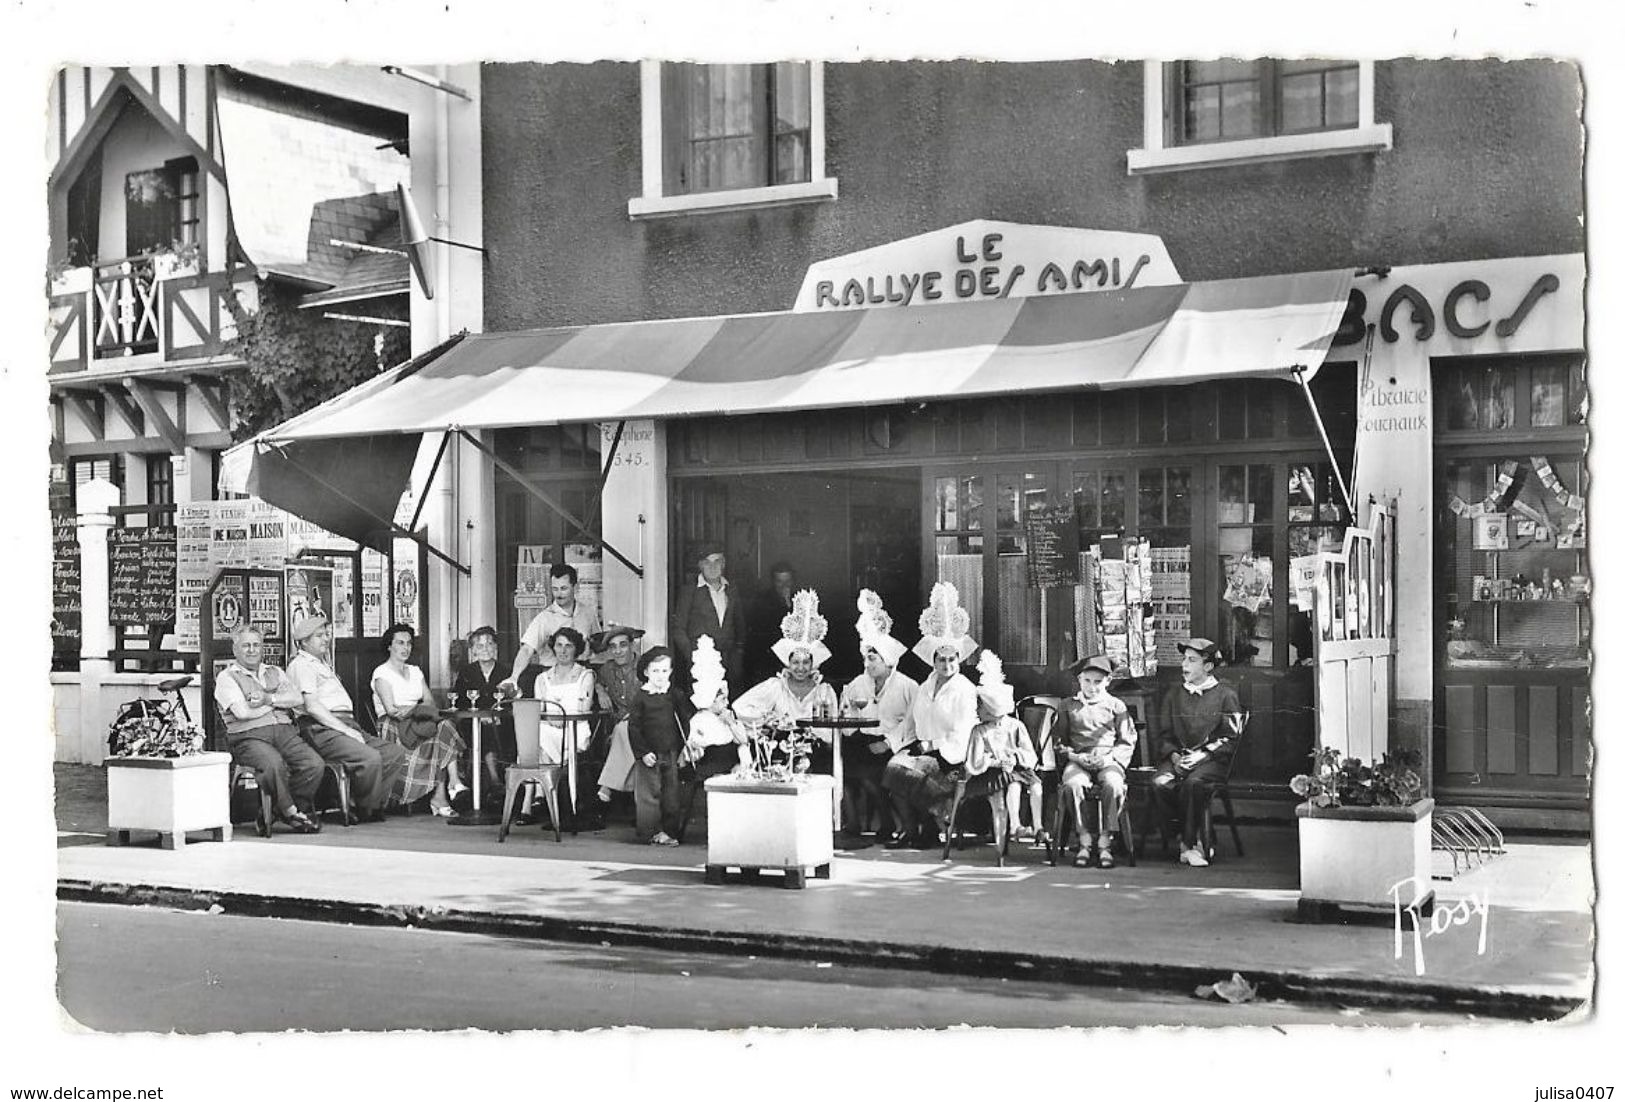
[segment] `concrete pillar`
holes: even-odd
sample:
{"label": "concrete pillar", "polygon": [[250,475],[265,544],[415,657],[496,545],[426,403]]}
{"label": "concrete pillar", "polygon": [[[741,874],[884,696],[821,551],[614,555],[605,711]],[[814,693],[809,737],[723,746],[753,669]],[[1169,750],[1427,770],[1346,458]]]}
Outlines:
{"label": "concrete pillar", "polygon": [[[602,511],[604,539],[644,569],[642,579],[606,551],[603,560],[604,578],[603,619],[645,628],[644,647],[667,641],[668,563],[667,504],[669,488],[666,471],[666,425],[655,420],[628,421],[604,488]],[[601,424],[601,456],[608,460],[616,423]]]}
{"label": "concrete pillar", "polygon": [[[476,626],[497,624],[499,581],[496,575],[496,534],[494,496],[494,465],[488,456],[458,439],[452,444],[458,453],[458,515],[461,538],[459,545],[463,562],[471,568],[471,576],[464,580],[461,632],[465,634]],[[493,433],[484,430],[479,436],[486,446],[494,446]]]}
{"label": "concrete pillar", "polygon": [[104,714],[102,686],[114,667],[109,655],[114,643],[114,631],[109,619],[108,531],[115,521],[109,510],[120,503],[120,490],[109,481],[94,478],[78,489],[77,534],[80,549],[81,583],[80,725],[77,755],[72,759],[82,763],[99,764],[105,756],[105,733],[112,716]]}

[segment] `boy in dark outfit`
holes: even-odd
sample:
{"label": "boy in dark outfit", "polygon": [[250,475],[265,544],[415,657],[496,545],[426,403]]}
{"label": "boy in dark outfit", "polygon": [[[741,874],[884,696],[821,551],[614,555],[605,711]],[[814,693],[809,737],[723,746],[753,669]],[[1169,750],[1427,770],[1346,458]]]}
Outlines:
{"label": "boy in dark outfit", "polygon": [[628,716],[628,737],[635,759],[633,771],[637,840],[663,846],[676,846],[681,817],[679,762],[693,708],[685,696],[672,690],[673,656],[669,649],[657,645],[641,656],[636,667],[642,683],[633,695]]}
{"label": "boy in dark outfit", "polygon": [[1209,639],[1193,638],[1177,645],[1182,654],[1183,683],[1170,689],[1165,697],[1157,756],[1161,767],[1152,779],[1152,792],[1166,821],[1178,818],[1182,825],[1180,863],[1195,867],[1208,866],[1199,832],[1211,790],[1225,776],[1245,721],[1240,702],[1233,687],[1212,677],[1220,656],[1219,647]]}

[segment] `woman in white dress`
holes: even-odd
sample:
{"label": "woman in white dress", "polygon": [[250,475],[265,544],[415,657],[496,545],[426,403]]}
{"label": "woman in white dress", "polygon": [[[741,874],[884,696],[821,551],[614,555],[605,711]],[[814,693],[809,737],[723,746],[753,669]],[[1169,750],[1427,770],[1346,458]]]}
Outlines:
{"label": "woman in white dress", "polygon": [[449,818],[453,813],[452,802],[465,788],[459,773],[459,763],[466,746],[452,723],[438,719],[438,710],[430,698],[421,669],[409,663],[416,631],[406,624],[393,624],[383,636],[389,658],[373,671],[371,680],[378,738],[399,743],[407,752],[406,767],[397,780],[390,799],[407,805],[429,794],[433,814]]}
{"label": "woman in white dress", "polygon": [[[533,691],[537,699],[555,704],[566,714],[582,714],[591,710],[594,697],[595,683],[593,671],[576,660],[586,651],[585,638],[575,629],[566,625],[556,631],[548,643],[555,656],[555,664],[537,676]],[[576,753],[584,751],[590,742],[593,727],[587,720],[562,724],[547,721],[550,715],[556,715],[551,708],[544,708],[540,729],[542,762],[553,764],[562,763],[566,726],[573,731]]]}
{"label": "woman in white dress", "polygon": [[[784,667],[781,672],[757,684],[734,701],[733,711],[742,721],[770,721],[790,723],[800,719],[834,718],[839,704],[833,687],[824,682],[817,668],[830,658],[830,652],[822,641],[828,630],[827,620],[818,613],[818,595],[810,588],[794,594],[791,612],[781,620],[781,639],[770,648]],[[815,731],[811,755],[811,771],[829,773],[834,765],[830,730]]]}
{"label": "woman in white dress", "polygon": [[840,694],[843,715],[877,721],[878,727],[845,735],[842,745],[843,774],[846,788],[843,821],[860,830],[871,821],[883,840],[886,832],[880,818],[889,818],[889,809],[881,785],[886,762],[912,740],[912,709],[920,684],[894,669],[907,648],[891,635],[892,623],[879,596],[866,588],[859,593],[857,629],[865,671],[846,685]]}
{"label": "woman in white dress", "polygon": [[916,694],[911,715],[913,740],[887,764],[882,784],[890,792],[899,827],[898,837],[890,844],[894,849],[908,844],[912,833],[917,844],[933,844],[930,838],[917,836],[919,819],[927,814],[943,828],[953,785],[945,774],[965,761],[972,731],[978,723],[976,687],[959,672],[961,664],[978,646],[968,633],[969,615],[959,604],[957,590],[951,583],[935,583],[929,603],[920,620],[921,637],[913,652],[932,665],[933,673]]}

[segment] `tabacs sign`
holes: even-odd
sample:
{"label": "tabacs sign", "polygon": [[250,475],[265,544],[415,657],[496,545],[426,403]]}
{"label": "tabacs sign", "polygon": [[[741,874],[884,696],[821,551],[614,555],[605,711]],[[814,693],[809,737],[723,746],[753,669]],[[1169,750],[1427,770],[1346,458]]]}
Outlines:
{"label": "tabacs sign", "polygon": [[1176,284],[1182,282],[1159,236],[1145,234],[976,220],[819,262],[809,268],[793,308],[803,312],[945,303]]}

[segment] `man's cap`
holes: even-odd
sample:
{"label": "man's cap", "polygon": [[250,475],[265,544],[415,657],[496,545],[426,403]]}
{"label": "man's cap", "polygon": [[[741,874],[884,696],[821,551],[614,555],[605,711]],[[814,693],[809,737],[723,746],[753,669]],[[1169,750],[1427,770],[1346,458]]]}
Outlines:
{"label": "man's cap", "polygon": [[714,555],[726,555],[726,549],[719,543],[707,543],[700,546],[695,557],[695,562],[702,562],[706,559]]}
{"label": "man's cap", "polygon": [[606,651],[613,640],[620,637],[624,637],[630,642],[634,642],[646,633],[643,629],[619,624],[611,623],[602,630],[593,634],[589,640],[592,650],[596,652]]}
{"label": "man's cap", "polygon": [[1080,674],[1086,670],[1096,670],[1110,677],[1115,671],[1110,661],[1105,655],[1089,655],[1081,658],[1065,668],[1065,672],[1074,675]]}
{"label": "man's cap", "polygon": [[1218,644],[1206,638],[1194,637],[1176,644],[1177,650],[1193,652],[1205,660],[1216,664],[1223,662],[1222,653]]}
{"label": "man's cap", "polygon": [[329,623],[324,615],[309,615],[299,618],[293,625],[290,631],[290,637],[293,643],[298,644],[310,638]]}

